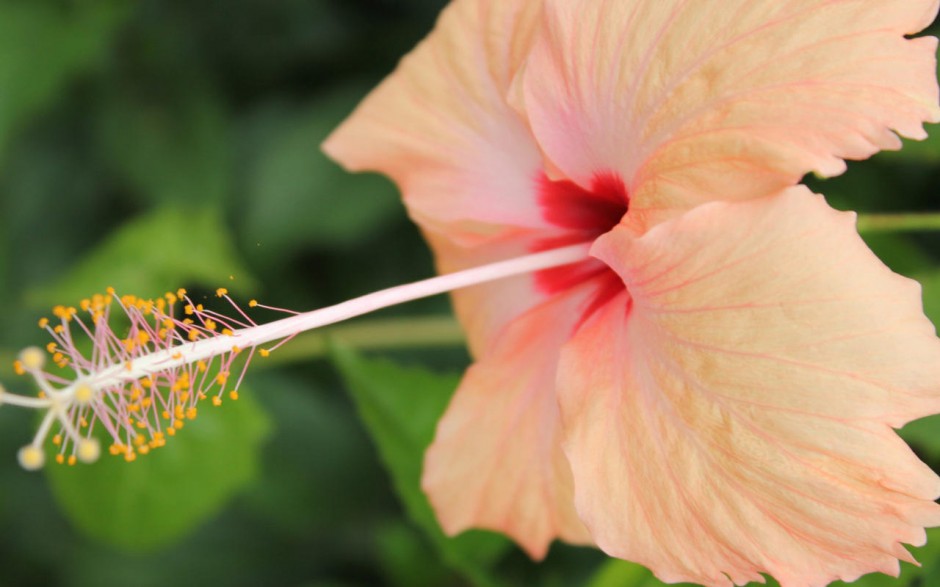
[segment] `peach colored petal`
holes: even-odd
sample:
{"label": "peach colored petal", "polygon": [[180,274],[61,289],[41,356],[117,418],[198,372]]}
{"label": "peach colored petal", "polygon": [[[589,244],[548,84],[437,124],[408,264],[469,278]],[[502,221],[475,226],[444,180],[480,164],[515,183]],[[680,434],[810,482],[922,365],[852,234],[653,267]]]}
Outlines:
{"label": "peach colored petal", "polygon": [[[521,275],[463,289],[451,294],[456,314],[465,331],[470,352],[475,359],[493,346],[496,337],[510,321],[544,299],[545,295],[537,290],[531,275]],[[471,248],[455,245],[451,241],[428,231],[425,236],[436,254],[438,274],[445,274],[510,258],[522,256],[530,252],[526,238],[521,235],[517,238],[507,238]]]}
{"label": "peach colored petal", "polygon": [[583,286],[577,290],[556,296],[511,322],[489,353],[470,368],[438,426],[435,440],[426,453],[423,486],[445,531],[452,535],[469,528],[487,528],[512,536],[533,558],[542,558],[555,537],[574,543],[590,543],[590,539],[573,506],[571,474],[559,443],[558,411],[554,390],[554,373],[560,346],[567,340],[592,288]]}
{"label": "peach colored petal", "polygon": [[533,195],[533,182],[541,167],[541,157],[526,125],[505,102],[506,87],[524,55],[542,3],[523,0],[457,0],[444,9],[435,29],[326,141],[323,150],[351,170],[375,170],[390,176],[399,186],[412,217],[426,229],[433,229],[452,240],[470,245],[500,236],[504,225],[536,227],[545,225]]}
{"label": "peach colored petal", "polygon": [[[420,225],[434,252],[439,273],[451,272],[531,252],[536,236],[528,232],[548,228],[536,199],[536,181],[543,162],[531,134],[517,114],[505,102],[504,95],[530,45],[534,27],[540,22],[541,1],[511,0],[457,0],[443,12],[435,29],[326,141],[324,151],[350,169],[384,172],[398,184],[411,217]],[[526,276],[471,288],[453,295],[457,312],[468,334],[471,351],[476,357],[508,321],[542,299]]]}
{"label": "peach colored petal", "polygon": [[910,420],[940,411],[940,342],[922,311],[918,284],[889,272],[866,247],[854,230],[854,215],[837,212],[803,188],[792,188],[778,195],[746,202],[705,204],[638,237],[623,224],[598,240],[594,253],[620,275],[629,290],[591,317],[561,352],[558,384],[565,448],[575,480],[576,508],[599,546],[609,554],[646,564],[662,579],[725,586],[760,580],[760,573],[770,573],[785,587],[819,586],[877,571],[897,575],[898,559],[911,560],[901,543],[920,545],[925,541],[924,527],[940,525],[940,481],[891,430]]}
{"label": "peach colored petal", "polygon": [[719,3],[685,0],[546,0],[544,33],[538,37],[515,95],[553,169],[584,186],[596,171],[618,170],[629,184],[634,215],[653,215],[655,220],[711,199],[743,199],[766,195],[797,182],[808,171],[830,176],[844,171],[844,159],[862,159],[881,149],[897,149],[901,143],[893,131],[912,138],[924,138],[923,121],[940,121],[935,62],[936,38],[904,39],[928,25],[937,11],[937,0],[725,0]]}

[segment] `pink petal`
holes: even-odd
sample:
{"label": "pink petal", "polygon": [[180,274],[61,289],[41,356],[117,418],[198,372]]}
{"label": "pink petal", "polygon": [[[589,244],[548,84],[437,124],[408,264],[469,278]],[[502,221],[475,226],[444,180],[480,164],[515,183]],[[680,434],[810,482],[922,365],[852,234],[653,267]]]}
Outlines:
{"label": "pink petal", "polygon": [[557,382],[566,450],[575,480],[576,508],[599,546],[609,554],[646,564],[664,581],[692,581],[715,587],[761,580],[759,573],[771,573],[786,587],[819,586],[871,572],[898,573],[898,559],[911,560],[901,543],[922,545],[926,526],[940,525],[940,481],[891,430],[912,419],[940,411],[940,342],[922,311],[918,284],[889,272],[865,246],[854,230],[854,215],[836,212],[802,187],[775,196],[738,203],[707,203],[638,237],[622,225],[596,242],[595,253],[621,276],[628,290],[591,317],[562,351]]}
{"label": "pink petal", "polygon": [[555,537],[576,543],[589,543],[590,538],[574,511],[571,474],[560,446],[558,412],[554,387],[555,368],[561,345],[567,340],[592,291],[589,283],[575,291],[556,296],[511,322],[490,352],[470,368],[438,427],[436,437],[426,455],[423,484],[444,530],[452,535],[469,528],[484,528],[503,532],[516,540],[533,558],[542,558]]}
{"label": "pink petal", "polygon": [[545,225],[533,195],[533,183],[541,167],[541,157],[526,125],[505,102],[506,89],[529,45],[534,25],[538,23],[540,3],[521,0],[459,0],[446,7],[435,29],[324,143],[324,150],[349,169],[379,171],[391,177],[400,186],[410,213],[425,229],[432,229],[466,245],[498,236],[503,225],[526,227]]}
{"label": "pink petal", "polygon": [[937,0],[726,0],[719,4],[686,0],[625,1],[545,0],[546,26],[533,47],[516,99],[527,116],[542,149],[561,174],[585,186],[597,171],[617,171],[627,180],[634,214],[666,213],[715,199],[742,199],[767,195],[796,182],[810,170],[830,176],[844,171],[844,159],[866,158],[880,149],[897,149],[901,143],[892,130],[911,138],[924,138],[923,121],[940,121],[935,62],[936,38],[904,39],[928,25],[937,11]]}
{"label": "pink petal", "polygon": [[[434,251],[439,273],[450,272],[532,252],[532,244],[550,224],[544,217],[535,194],[543,160],[527,127],[503,97],[530,45],[533,27],[540,22],[541,3],[522,0],[457,0],[443,12],[435,29],[324,143],[325,151],[351,170],[380,171],[397,182],[412,218],[421,226]],[[454,294],[456,310],[467,331],[471,350],[476,357],[510,319],[543,299],[528,275],[471,288]]]}

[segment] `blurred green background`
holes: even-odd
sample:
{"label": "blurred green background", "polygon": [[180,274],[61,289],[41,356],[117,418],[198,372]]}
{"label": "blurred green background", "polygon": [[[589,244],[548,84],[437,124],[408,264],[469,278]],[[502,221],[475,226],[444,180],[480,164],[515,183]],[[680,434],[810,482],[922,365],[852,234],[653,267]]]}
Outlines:
{"label": "blurred green background", "polygon": [[[348,176],[319,153],[319,142],[429,29],[444,0],[21,0],[1,0],[0,5],[0,306],[0,378],[12,391],[33,392],[9,367],[20,347],[47,342],[35,323],[55,303],[71,304],[112,284],[122,291],[151,297],[184,285],[199,297],[223,285],[242,301],[255,297],[271,305],[307,310],[433,273],[430,256],[389,182],[376,176]],[[42,474],[23,473],[16,465],[16,452],[32,435],[36,419],[15,408],[0,409],[0,586],[290,585],[303,586],[588,585],[592,587],[650,587],[657,584],[641,567],[607,560],[594,550],[555,545],[547,561],[537,566],[500,537],[478,532],[450,541],[441,536],[416,485],[422,450],[468,359],[445,297],[390,310],[325,335],[305,337],[253,366],[241,401],[205,411],[161,451],[128,465],[111,458],[89,467],[50,467]],[[837,207],[873,212],[940,211],[940,131],[933,140],[851,166],[848,175],[826,182],[807,180]],[[891,267],[924,282],[928,313],[940,320],[940,235],[915,233],[869,235],[869,242]],[[921,553],[924,569],[906,567],[903,579],[869,578],[862,585],[940,585],[940,534]],[[904,431],[924,459],[940,470],[940,423],[927,419]]]}

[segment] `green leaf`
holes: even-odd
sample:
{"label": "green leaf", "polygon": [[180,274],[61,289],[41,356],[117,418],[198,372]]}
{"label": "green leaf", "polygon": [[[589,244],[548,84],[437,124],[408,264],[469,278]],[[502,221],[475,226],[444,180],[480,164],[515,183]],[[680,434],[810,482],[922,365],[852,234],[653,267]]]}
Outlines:
{"label": "green leaf", "polygon": [[389,583],[396,587],[415,587],[451,584],[452,580],[448,582],[450,571],[440,563],[434,559],[434,553],[429,551],[429,546],[419,530],[401,521],[395,521],[379,528],[376,539],[381,566]]}
{"label": "green leaf", "polygon": [[44,307],[60,303],[71,304],[113,285],[119,292],[146,297],[160,296],[164,292],[194,282],[213,287],[231,284],[240,292],[249,292],[256,287],[256,282],[239,260],[226,226],[222,223],[220,211],[212,207],[189,209],[181,205],[168,205],[126,224],[107,237],[66,275],[52,285],[30,292],[27,299],[35,307]]}
{"label": "green leaf", "polygon": [[894,271],[905,276],[916,276],[933,265],[933,259],[907,235],[887,233],[872,233],[862,235],[866,243],[881,260]]}
{"label": "green leaf", "polygon": [[225,115],[216,96],[197,81],[184,83],[168,96],[143,95],[132,92],[125,87],[115,87],[102,102],[98,115],[98,138],[105,160],[116,164],[118,174],[149,202],[221,202],[230,192],[232,166],[229,131]]}
{"label": "green leaf", "polygon": [[89,68],[103,56],[120,25],[128,14],[131,3],[105,0],[90,2],[59,3],[51,2],[0,2],[0,86],[3,90],[0,94],[0,153],[4,152],[13,133],[60,95],[65,85],[72,76]]}
{"label": "green leaf", "polygon": [[931,319],[938,329],[940,329],[940,271],[932,272],[918,275],[917,280],[921,283],[923,290],[924,310],[927,316]]}
{"label": "green leaf", "polygon": [[229,401],[217,408],[206,402],[200,406],[198,418],[190,422],[162,447],[130,463],[106,453],[99,461],[91,465],[66,466],[52,465],[48,467],[48,475],[54,495],[63,511],[77,528],[91,536],[122,549],[132,551],[148,551],[170,544],[220,511],[229,499],[253,479],[259,469],[262,444],[270,428],[267,416],[244,386],[239,401]]}
{"label": "green leaf", "polygon": [[446,563],[478,586],[498,584],[488,571],[510,545],[507,539],[496,534],[474,531],[452,538],[446,537],[441,530],[428,501],[420,487],[421,470],[424,451],[432,440],[435,427],[459,381],[457,375],[438,375],[416,368],[405,368],[386,360],[361,358],[348,349],[336,346],[332,356],[355,401],[361,416],[377,445],[382,458],[392,477],[396,489],[413,521],[423,529]]}
{"label": "green leaf", "polygon": [[245,130],[245,141],[249,143],[246,210],[242,216],[247,249],[263,261],[275,260],[300,246],[347,245],[378,229],[388,220],[403,218],[400,199],[394,186],[387,180],[376,175],[354,175],[346,172],[320,152],[320,144],[366,93],[367,88],[356,85],[350,88],[343,88],[302,107],[274,103],[259,111]]}
{"label": "green leaf", "polygon": [[[655,578],[649,570],[639,564],[617,559],[611,559],[600,567],[600,568],[588,583],[586,587],[661,587],[665,584]],[[671,584],[677,587],[698,587],[686,583],[681,584]]]}
{"label": "green leaf", "polygon": [[[900,432],[901,436],[909,443],[934,462],[940,462],[940,415],[933,415],[907,424]],[[940,327],[940,270],[930,273],[922,274],[917,278],[923,288],[924,309],[926,314],[939,329]]]}

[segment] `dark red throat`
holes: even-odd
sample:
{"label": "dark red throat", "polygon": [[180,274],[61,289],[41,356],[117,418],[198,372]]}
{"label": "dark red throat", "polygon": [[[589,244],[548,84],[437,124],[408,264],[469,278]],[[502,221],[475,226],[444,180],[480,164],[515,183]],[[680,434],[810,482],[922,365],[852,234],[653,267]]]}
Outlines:
{"label": "dark red throat", "polygon": [[[593,179],[588,190],[569,180],[552,181],[543,173],[537,178],[538,200],[544,219],[560,229],[556,235],[539,240],[532,250],[540,251],[593,240],[615,227],[629,210],[629,196],[621,176],[611,173],[599,173]],[[584,318],[623,290],[623,283],[616,274],[600,261],[589,260],[578,264],[546,270],[536,274],[537,288],[548,294],[558,293],[589,281],[596,283],[596,292],[584,314]]]}

